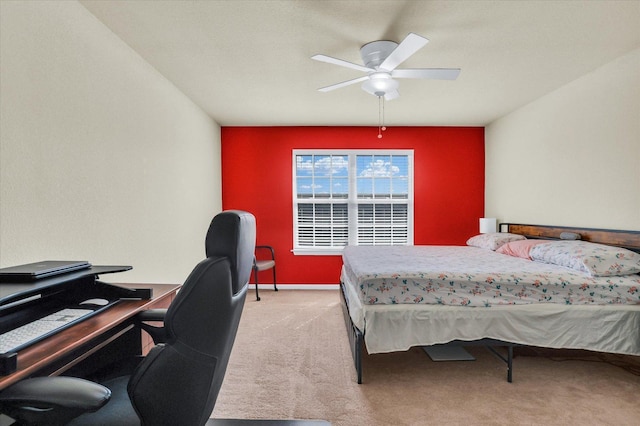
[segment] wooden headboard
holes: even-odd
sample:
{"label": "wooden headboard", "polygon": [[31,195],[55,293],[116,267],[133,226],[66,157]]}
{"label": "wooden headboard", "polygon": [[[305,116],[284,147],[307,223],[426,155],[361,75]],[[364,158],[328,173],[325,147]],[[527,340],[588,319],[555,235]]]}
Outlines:
{"label": "wooden headboard", "polygon": [[508,232],[523,235],[528,238],[549,239],[560,239],[560,234],[564,232],[579,234],[581,240],[621,247],[623,247],[640,253],[640,231],[633,231],[602,229],[558,226],[533,225],[524,224],[500,223],[500,232]]}

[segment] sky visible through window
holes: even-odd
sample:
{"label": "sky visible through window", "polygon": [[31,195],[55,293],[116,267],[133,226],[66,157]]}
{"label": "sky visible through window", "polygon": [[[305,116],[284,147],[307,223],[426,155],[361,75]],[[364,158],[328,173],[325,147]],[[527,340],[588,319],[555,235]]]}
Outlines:
{"label": "sky visible through window", "polygon": [[[408,184],[409,164],[407,155],[356,155],[355,160],[355,173],[357,193],[357,198],[408,198]],[[297,155],[296,160],[296,182],[298,198],[348,198],[349,186],[349,155]]]}

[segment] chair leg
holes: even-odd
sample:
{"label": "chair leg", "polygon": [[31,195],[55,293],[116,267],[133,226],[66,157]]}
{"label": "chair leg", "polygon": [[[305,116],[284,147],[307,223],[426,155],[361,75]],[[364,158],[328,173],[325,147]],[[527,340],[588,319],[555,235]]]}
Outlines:
{"label": "chair leg", "polygon": [[258,283],[258,270],[257,268],[253,268],[255,282],[256,300],[259,301],[261,300],[259,296]]}
{"label": "chair leg", "polygon": [[276,285],[276,269],[275,264],[272,269],[273,269],[273,278],[274,290],[277,291],[278,291],[278,289]]}

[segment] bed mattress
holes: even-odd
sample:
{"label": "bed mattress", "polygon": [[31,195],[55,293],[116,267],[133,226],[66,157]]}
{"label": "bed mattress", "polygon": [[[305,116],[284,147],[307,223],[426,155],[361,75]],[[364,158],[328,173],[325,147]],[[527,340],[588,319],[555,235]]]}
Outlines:
{"label": "bed mattress", "polygon": [[559,304],[497,305],[490,308],[479,307],[413,304],[396,305],[368,305],[362,304],[354,287],[343,273],[342,288],[352,322],[363,334],[367,352],[371,354],[404,351],[416,346],[427,346],[455,341],[477,341],[485,338],[519,344],[550,348],[582,349],[596,351],[640,356],[640,305],[563,305]]}
{"label": "bed mattress", "polygon": [[421,304],[482,307],[546,303],[566,305],[603,305],[640,304],[640,275],[596,277],[565,267],[509,256],[482,248],[465,246],[346,246],[343,252],[343,273],[355,287],[357,296],[364,305]]}

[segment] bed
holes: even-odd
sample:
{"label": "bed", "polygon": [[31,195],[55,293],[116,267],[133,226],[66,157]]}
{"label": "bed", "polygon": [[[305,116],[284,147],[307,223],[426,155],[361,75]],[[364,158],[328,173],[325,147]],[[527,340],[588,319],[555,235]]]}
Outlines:
{"label": "bed", "polygon": [[[524,345],[551,348],[578,349],[640,356],[640,231],[626,231],[514,224],[501,224],[499,233],[472,237],[466,246],[372,246],[344,247],[341,277],[342,305],[358,381],[362,384],[362,352],[365,347],[369,354],[405,351],[414,346],[424,347],[449,343],[486,345],[507,364],[507,381],[512,382],[513,346]],[[613,261],[606,256],[616,256]]]}

